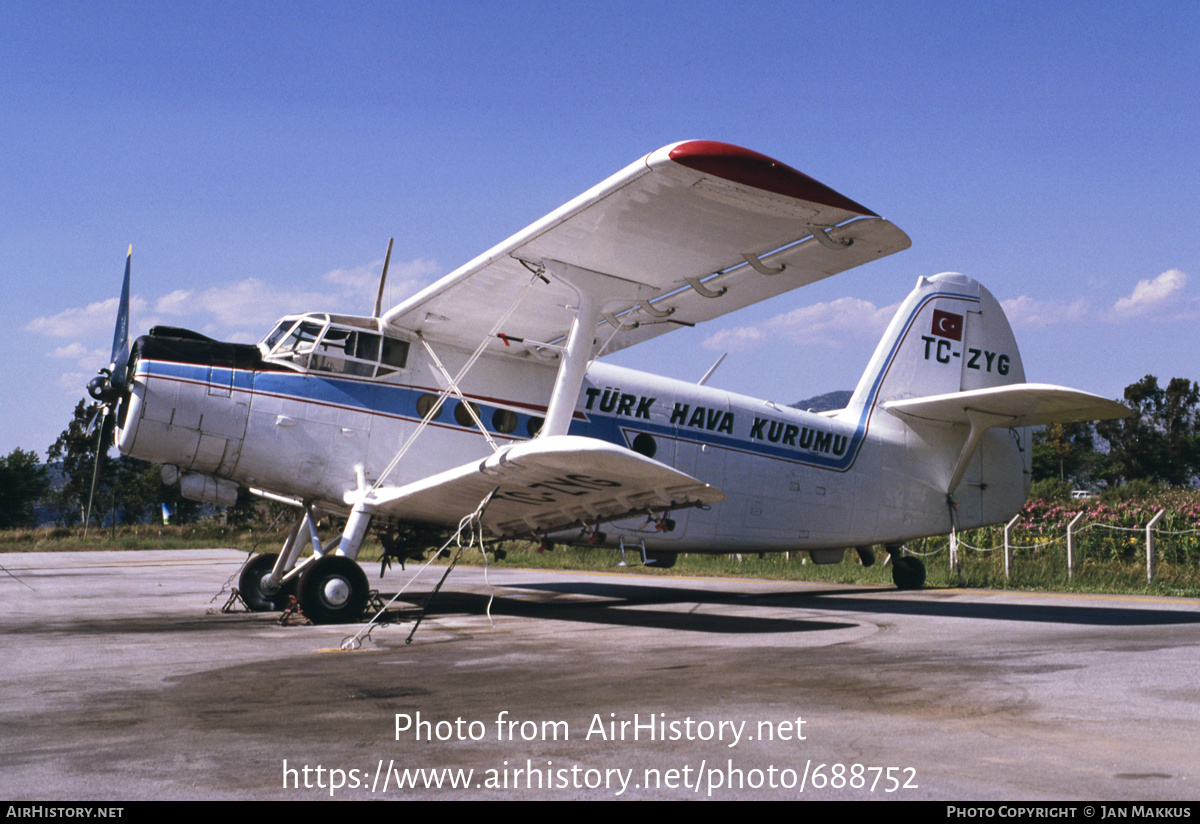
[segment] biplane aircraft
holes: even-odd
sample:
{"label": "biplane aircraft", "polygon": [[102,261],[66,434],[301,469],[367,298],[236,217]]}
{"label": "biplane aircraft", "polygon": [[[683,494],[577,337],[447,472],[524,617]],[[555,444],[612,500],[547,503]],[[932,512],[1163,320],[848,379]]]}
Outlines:
{"label": "biplane aircraft", "polygon": [[[900,553],[905,540],[1008,520],[1028,496],[1031,425],[1127,415],[1122,405],[1082,391],[1026,382],[1017,345],[1001,306],[988,290],[960,273],[922,277],[896,314],[845,409],[817,414],[738,394],[606,364],[597,358],[683,326],[694,325],[910,247],[906,233],[870,210],[778,161],[745,149],[712,141],[685,141],[651,153],[390,310],[361,316],[315,312],[284,317],[257,346],[220,342],[184,329],[156,327],[130,345],[128,258],[110,366],[89,384],[89,392],[115,419],[120,452],[162,464],[193,500],[232,504],[240,486],[297,506],[297,517],[281,553],[259,557],[241,575],[242,594],[255,609],[273,609],[293,591],[314,622],[358,619],[369,595],[366,575],[355,560],[369,528],[384,532],[401,524],[454,526],[472,518],[487,536],[639,548],[648,562],[670,565],[679,553],[808,551],[817,563],[838,561],[851,546],[869,563],[878,544],[890,554],[897,587],[920,588],[926,575],[920,560]],[[324,544],[316,529],[323,512],[346,518],[344,530]]]}

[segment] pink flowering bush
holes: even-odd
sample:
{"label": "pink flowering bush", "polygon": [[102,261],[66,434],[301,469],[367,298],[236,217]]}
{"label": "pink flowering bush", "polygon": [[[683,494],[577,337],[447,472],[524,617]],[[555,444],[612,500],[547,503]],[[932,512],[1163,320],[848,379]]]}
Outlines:
{"label": "pink flowering bush", "polygon": [[1166,512],[1154,528],[1157,557],[1179,563],[1200,562],[1200,491],[1187,489],[1165,489],[1145,498],[1132,500],[1106,500],[1094,498],[1066,502],[1031,498],[1022,510],[1015,528],[1017,544],[1065,535],[1069,523],[1082,511],[1083,517],[1075,528],[1082,549],[1096,557],[1129,560],[1144,556],[1145,528],[1160,509]]}

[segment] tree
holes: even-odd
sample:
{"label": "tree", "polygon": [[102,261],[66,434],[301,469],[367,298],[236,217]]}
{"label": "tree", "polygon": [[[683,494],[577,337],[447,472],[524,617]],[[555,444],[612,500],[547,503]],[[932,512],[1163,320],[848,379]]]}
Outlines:
{"label": "tree", "polygon": [[112,496],[113,469],[109,461],[98,467],[96,462],[98,446],[105,454],[112,443],[111,416],[105,418],[97,431],[87,431],[93,416],[85,400],[81,399],[75,408],[71,422],[48,451],[48,459],[59,464],[65,483],[51,496],[57,511],[56,520],[62,523],[73,524],[82,522],[86,516],[95,472],[95,490],[93,515],[98,521],[100,513],[106,512]]}
{"label": "tree", "polygon": [[1110,445],[1108,467],[1105,474],[1110,482],[1141,480],[1179,485],[1191,485],[1200,469],[1200,442],[1197,437],[1198,407],[1200,403],[1200,389],[1194,382],[1179,378],[1172,379],[1165,388],[1159,386],[1156,376],[1149,375],[1127,387],[1124,394],[1125,401],[1135,412],[1130,418],[1098,422],[1096,430]]}
{"label": "tree", "polygon": [[162,480],[162,469],[159,465],[127,456],[121,456],[114,461],[116,486],[114,498],[117,505],[119,521],[124,524],[142,523],[160,518],[160,507],[163,502],[172,503],[179,497],[178,490],[168,487]]}
{"label": "tree", "polygon": [[37,453],[26,451],[18,447],[0,460],[0,529],[37,526],[37,504],[49,490],[49,478],[47,468],[39,464]]}
{"label": "tree", "polygon": [[[180,485],[166,485],[162,479],[162,466],[127,456],[112,457],[107,454],[114,446],[114,422],[112,414],[100,419],[97,429],[88,429],[94,418],[94,409],[81,399],[75,408],[71,422],[48,451],[49,458],[60,466],[65,483],[49,497],[56,510],[56,521],[70,525],[81,523],[86,517],[90,497],[92,501],[91,523],[100,524],[110,519],[125,524],[143,523],[161,517],[159,507],[165,503],[174,507],[173,523],[187,523],[212,514],[214,506],[182,498]],[[252,522],[258,518],[259,501],[246,488],[240,488],[237,504],[224,509],[229,523],[237,525]],[[97,466],[97,447],[101,449],[101,460]],[[95,472],[95,492],[92,496],[93,474]]]}
{"label": "tree", "polygon": [[1102,468],[1104,457],[1096,448],[1095,427],[1090,421],[1061,424],[1052,424],[1034,433],[1032,447],[1032,478],[1034,482],[1051,479],[1070,482],[1073,487],[1087,487]]}
{"label": "tree", "polygon": [[1173,485],[1189,485],[1200,471],[1200,437],[1197,426],[1200,421],[1200,387],[1194,382],[1180,378],[1172,378],[1165,390],[1159,422],[1163,435],[1164,480]]}

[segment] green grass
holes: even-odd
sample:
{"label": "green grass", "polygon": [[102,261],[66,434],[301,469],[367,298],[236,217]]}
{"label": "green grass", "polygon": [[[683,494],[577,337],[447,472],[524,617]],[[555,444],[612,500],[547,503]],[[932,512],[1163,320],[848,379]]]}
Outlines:
{"label": "green grass", "polygon": [[[1002,550],[979,552],[962,547],[957,572],[949,571],[948,540],[945,536],[911,542],[907,548],[924,559],[927,569],[927,586],[1114,593],[1132,593],[1200,597],[1200,535],[1177,528],[1189,526],[1175,518],[1176,534],[1159,537],[1156,546],[1158,565],[1155,582],[1146,583],[1144,533],[1091,529],[1079,533],[1077,569],[1073,580],[1067,577],[1065,541],[1055,539],[1053,529],[1038,530],[1038,523],[1014,536],[1014,544],[1027,545],[1042,542],[1037,548],[1020,548],[1015,553],[1012,578],[1005,579]],[[499,545],[508,555],[503,562],[489,561],[504,567],[576,570],[632,571],[651,575],[735,577],[822,582],[833,584],[891,585],[891,570],[882,562],[886,556],[881,550],[873,567],[862,567],[854,550],[847,551],[841,564],[814,565],[805,553],[720,555],[683,555],[671,570],[641,566],[638,552],[628,552],[629,568],[617,567],[621,555],[616,550],[561,546],[541,554],[534,543],[508,540]],[[178,526],[143,525],[101,529],[51,528],[0,531],[0,552],[126,550],[224,547],[277,553],[287,535],[287,525],[238,527],[202,523]],[[994,547],[1002,543],[1002,528],[994,527],[962,533],[962,541],[975,547]],[[380,545],[371,539],[359,557],[367,565],[380,558]],[[477,566],[484,562],[477,547],[463,553],[460,563]]]}

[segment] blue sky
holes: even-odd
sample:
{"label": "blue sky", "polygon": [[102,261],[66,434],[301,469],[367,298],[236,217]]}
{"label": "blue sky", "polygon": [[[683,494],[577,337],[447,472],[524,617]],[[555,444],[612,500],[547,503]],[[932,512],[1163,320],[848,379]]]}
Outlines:
{"label": "blue sky", "polygon": [[979,279],[1007,306],[1030,380],[1066,384],[1113,397],[1144,374],[1200,378],[1200,207],[1200,5],[1193,3],[416,3],[243,3],[4,3],[0,39],[0,252],[11,353],[0,368],[5,386],[0,455],[18,446],[45,455],[96,369],[107,363],[125,248],[133,243],[134,333],[161,322],[236,340],[256,341],[282,313],[310,310],[369,311],[387,238],[394,235],[391,302],[468,260],[642,155],[677,139],[729,141],[775,157],[893,220],[913,238],[913,249],[692,330],[678,331],[618,355],[621,364],[694,380],[727,348],[731,353],[711,384],[785,402],[854,386],[894,306],[921,275],[958,270]]}

